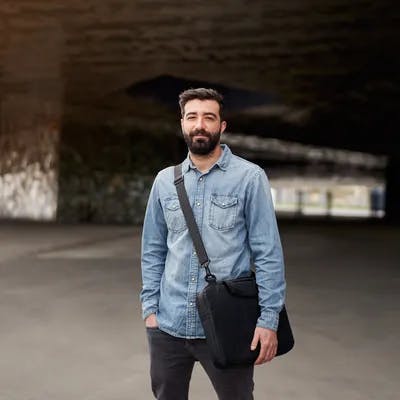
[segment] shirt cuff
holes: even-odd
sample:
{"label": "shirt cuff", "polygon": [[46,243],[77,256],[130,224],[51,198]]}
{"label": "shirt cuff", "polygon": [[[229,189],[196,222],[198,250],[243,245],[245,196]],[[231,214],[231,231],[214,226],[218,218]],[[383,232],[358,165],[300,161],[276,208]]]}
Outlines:
{"label": "shirt cuff", "polygon": [[273,311],[267,311],[263,313],[262,313],[257,322],[256,326],[259,327],[270,329],[274,331],[277,331],[279,322],[279,313],[277,313]]}
{"label": "shirt cuff", "polygon": [[142,316],[143,320],[145,320],[149,315],[154,314],[158,311],[158,308],[155,306],[150,306],[143,309]]}

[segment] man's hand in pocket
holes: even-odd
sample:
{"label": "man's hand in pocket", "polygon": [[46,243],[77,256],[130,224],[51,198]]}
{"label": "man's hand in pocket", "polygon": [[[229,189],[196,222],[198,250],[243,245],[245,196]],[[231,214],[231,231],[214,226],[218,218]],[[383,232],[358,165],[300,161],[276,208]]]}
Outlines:
{"label": "man's hand in pocket", "polygon": [[145,326],[149,328],[154,328],[158,327],[157,319],[155,314],[150,314],[145,320]]}

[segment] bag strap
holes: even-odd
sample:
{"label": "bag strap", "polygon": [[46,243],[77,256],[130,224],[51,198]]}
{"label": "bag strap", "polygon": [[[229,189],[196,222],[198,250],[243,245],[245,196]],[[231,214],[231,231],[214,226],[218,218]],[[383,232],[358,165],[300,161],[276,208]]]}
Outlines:
{"label": "bag strap", "polygon": [[215,281],[216,279],[215,275],[211,274],[209,267],[210,260],[209,259],[197,224],[194,216],[192,208],[190,204],[184,184],[184,178],[182,172],[182,164],[174,166],[174,182],[177,191],[178,197],[193,243],[196,250],[197,256],[202,267],[204,267],[206,272],[205,280],[208,282]]}

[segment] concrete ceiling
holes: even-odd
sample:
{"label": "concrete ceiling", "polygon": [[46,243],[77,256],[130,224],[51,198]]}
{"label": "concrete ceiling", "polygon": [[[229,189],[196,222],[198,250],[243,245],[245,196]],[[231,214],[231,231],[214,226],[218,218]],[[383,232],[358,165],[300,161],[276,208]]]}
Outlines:
{"label": "concrete ceiling", "polygon": [[[187,79],[196,79],[237,88],[278,95],[287,112],[271,116],[264,113],[249,116],[239,115],[231,121],[234,130],[307,143],[387,154],[400,152],[393,144],[400,122],[398,108],[400,98],[399,3],[388,0],[339,0],[277,1],[251,0],[193,1],[189,3],[175,0],[85,0],[2,0],[0,8],[0,101],[16,95],[57,103],[61,109],[94,105],[104,96],[141,81],[167,74]],[[296,114],[303,118],[287,119]]]}

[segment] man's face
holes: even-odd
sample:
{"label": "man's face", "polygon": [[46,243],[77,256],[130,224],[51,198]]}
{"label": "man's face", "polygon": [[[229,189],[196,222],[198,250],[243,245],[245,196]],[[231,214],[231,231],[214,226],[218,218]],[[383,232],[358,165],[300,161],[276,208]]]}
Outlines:
{"label": "man's face", "polygon": [[195,99],[187,102],[184,109],[184,115],[181,121],[182,132],[185,140],[191,153],[199,155],[206,155],[213,151],[220,142],[221,133],[226,129],[226,122],[221,120],[219,112],[220,111],[218,102],[214,100],[201,100]]}

